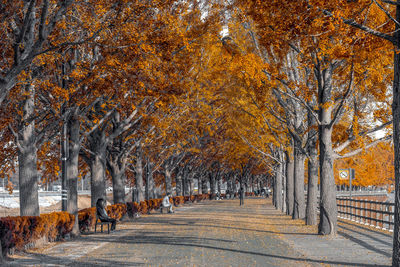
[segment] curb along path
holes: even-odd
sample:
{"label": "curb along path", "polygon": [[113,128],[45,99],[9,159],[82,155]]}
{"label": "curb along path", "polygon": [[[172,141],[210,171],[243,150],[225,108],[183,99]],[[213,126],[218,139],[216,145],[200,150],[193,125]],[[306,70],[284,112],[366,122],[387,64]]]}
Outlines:
{"label": "curb along path", "polygon": [[[96,233],[83,236],[77,240],[58,243],[45,248],[14,256],[7,266],[170,266],[307,266],[374,266],[381,264],[389,267],[390,261],[389,252],[376,248],[368,247],[363,243],[357,245],[351,238],[340,236],[332,240],[316,235],[313,227],[307,227],[300,221],[294,221],[276,211],[268,199],[245,199],[245,205],[240,208],[238,200],[207,201],[178,207],[175,214],[162,214],[155,212],[129,222],[123,222],[117,226],[117,231],[109,235]],[[352,251],[352,257],[342,256],[339,245],[349,244],[359,251]],[[356,258],[360,251],[362,257]],[[388,243],[385,240],[377,243]]]}

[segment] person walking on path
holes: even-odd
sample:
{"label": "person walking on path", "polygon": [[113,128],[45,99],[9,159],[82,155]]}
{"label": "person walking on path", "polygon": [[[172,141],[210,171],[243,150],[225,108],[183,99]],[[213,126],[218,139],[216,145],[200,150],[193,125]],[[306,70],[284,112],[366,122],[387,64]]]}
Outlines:
{"label": "person walking on path", "polygon": [[99,198],[96,203],[96,209],[97,215],[101,222],[110,222],[112,223],[111,227],[111,231],[114,231],[116,227],[116,219],[109,217],[105,208],[105,201],[103,198]]}
{"label": "person walking on path", "polygon": [[240,206],[244,205],[244,190],[242,186],[239,191],[240,205]]}
{"label": "person walking on path", "polygon": [[174,213],[173,208],[172,210],[172,205],[169,200],[169,199],[171,196],[171,194],[167,194],[163,199],[162,204],[163,207],[168,208],[168,213]]}

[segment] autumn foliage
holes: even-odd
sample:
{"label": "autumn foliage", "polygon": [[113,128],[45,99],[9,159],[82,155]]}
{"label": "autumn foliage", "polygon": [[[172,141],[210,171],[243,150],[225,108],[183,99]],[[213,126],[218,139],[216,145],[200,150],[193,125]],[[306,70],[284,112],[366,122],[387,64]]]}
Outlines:
{"label": "autumn foliage", "polygon": [[341,185],[347,185],[349,184],[348,180],[340,180],[338,174],[340,169],[344,169],[351,168],[355,169],[355,178],[351,185],[364,187],[369,186],[379,186],[392,185],[394,182],[394,151],[393,144],[389,143],[381,143],[376,146],[366,150],[362,153],[350,158],[340,159],[335,163],[335,176],[336,184]]}
{"label": "autumn foliage", "polygon": [[49,214],[43,214],[39,216],[21,216],[0,218],[0,239],[3,253],[5,253],[12,248],[23,249],[42,237],[49,241],[53,241],[66,237],[64,236],[71,232],[74,222],[74,216],[66,212],[54,212]]}

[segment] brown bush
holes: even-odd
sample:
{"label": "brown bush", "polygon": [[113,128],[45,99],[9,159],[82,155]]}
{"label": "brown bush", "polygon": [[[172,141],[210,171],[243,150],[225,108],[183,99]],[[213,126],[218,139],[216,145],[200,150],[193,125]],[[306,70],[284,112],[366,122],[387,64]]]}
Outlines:
{"label": "brown bush", "polygon": [[[7,253],[11,248],[23,249],[40,238],[44,237],[49,241],[53,241],[64,238],[67,234],[71,232],[74,224],[74,216],[66,212],[54,212],[47,214],[43,214],[39,216],[24,216],[6,217],[0,218],[0,238],[3,254]],[[162,203],[162,199],[152,199],[138,203],[134,202],[129,202],[125,204],[118,204],[107,206],[106,209],[109,216],[116,219],[120,219],[126,214],[132,216],[136,213],[146,213],[150,211],[159,209]],[[94,227],[96,216],[96,208],[92,207],[78,211],[78,215],[79,227],[80,231],[84,231]],[[203,195],[181,196],[175,196],[169,200],[176,205],[183,204],[188,201],[200,201],[211,198],[209,194],[201,194]]]}
{"label": "brown bush", "polygon": [[39,216],[20,216],[0,218],[0,237],[3,253],[5,253],[12,248],[22,249],[40,238],[44,237],[49,241],[53,241],[64,237],[73,230],[74,216],[66,212],[54,212],[49,214],[43,214]]}

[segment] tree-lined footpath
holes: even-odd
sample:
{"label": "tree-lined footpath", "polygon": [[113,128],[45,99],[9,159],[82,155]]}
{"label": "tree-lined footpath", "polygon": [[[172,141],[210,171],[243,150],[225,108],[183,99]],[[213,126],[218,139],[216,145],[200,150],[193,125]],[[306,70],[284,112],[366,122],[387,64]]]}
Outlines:
{"label": "tree-lined footpath", "polygon": [[[228,4],[224,1],[64,1],[39,0],[35,1],[7,1],[0,4],[1,16],[0,105],[1,163],[0,172],[3,177],[19,171],[20,215],[39,215],[38,183],[57,179],[60,175],[65,178],[68,199],[66,208],[71,214],[77,215],[77,182],[85,173],[90,173],[92,206],[99,197],[105,197],[106,181],[111,180],[115,203],[124,202],[125,182],[136,187],[132,199],[139,201],[154,196],[157,186],[170,193],[175,185],[177,195],[192,191],[192,181],[197,180],[200,190],[215,193],[220,189],[222,181],[226,181],[230,192],[235,192],[237,183],[250,189],[273,183],[275,206],[296,219],[305,219],[307,224],[317,224],[317,186],[320,182],[320,204],[319,234],[335,235],[337,231],[334,162],[338,159],[366,155],[364,151],[375,146],[391,146],[386,142],[393,136],[396,160],[398,143],[396,128],[398,123],[396,81],[393,93],[389,90],[397,65],[396,60],[393,68],[392,51],[396,41],[398,22],[395,2],[387,1],[234,1]],[[364,186],[391,183],[388,173],[383,182],[365,177],[359,184]],[[399,252],[398,231],[396,227],[393,264],[397,266]],[[386,128],[385,137],[377,138],[370,134]],[[398,196],[399,175],[395,166],[396,190]],[[303,188],[306,180],[308,188],[307,200]],[[396,197],[396,222],[399,201]],[[392,101],[394,128],[392,136]],[[63,155],[60,164],[60,149]]]}

